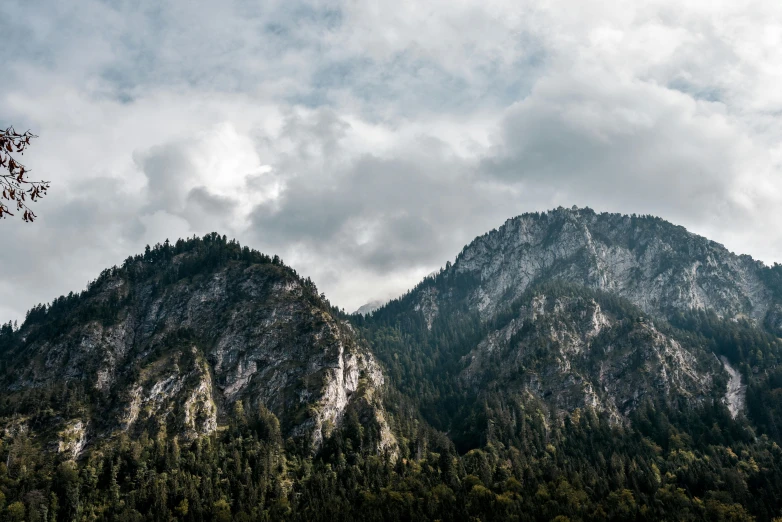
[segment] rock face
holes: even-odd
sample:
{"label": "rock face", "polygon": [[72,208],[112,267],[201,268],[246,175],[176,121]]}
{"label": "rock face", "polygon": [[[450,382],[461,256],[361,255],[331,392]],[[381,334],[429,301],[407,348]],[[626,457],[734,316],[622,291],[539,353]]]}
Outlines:
{"label": "rock face", "polygon": [[645,398],[672,402],[679,399],[698,401],[713,394],[712,375],[720,371],[720,366],[714,357],[698,347],[676,339],[671,332],[662,331],[656,327],[653,320],[637,311],[618,308],[606,309],[600,305],[600,296],[576,295],[565,290],[555,290],[550,293],[537,292],[520,300],[517,312],[509,316],[465,357],[465,366],[460,378],[469,385],[500,389],[507,394],[531,397],[561,413],[587,408],[606,413],[613,422],[624,423],[629,415]]}
{"label": "rock face", "polygon": [[[505,395],[531,397],[561,413],[588,406],[604,412],[617,422],[625,422],[630,412],[646,398],[672,402],[684,400],[690,402],[724,396],[723,382],[728,382],[736,389],[728,394],[731,411],[739,411],[743,399],[737,381],[709,350],[688,344],[687,337],[666,322],[691,309],[710,311],[725,320],[748,320],[779,335],[782,331],[781,266],[768,267],[747,256],[734,255],[722,246],[657,218],[598,213],[575,208],[517,216],[499,228],[473,240],[444,271],[423,281],[415,290],[378,313],[388,315],[392,309],[415,316],[430,332],[437,321],[451,324],[476,314],[488,333],[462,359],[460,381],[480,393],[481,388],[498,390]],[[600,302],[600,295],[625,301],[631,308],[607,312]],[[537,290],[551,284],[587,291],[574,293],[560,289]],[[386,324],[394,324],[394,318],[385,317]]]}
{"label": "rock face", "polygon": [[[28,320],[19,333],[20,343],[5,356],[11,361],[5,377],[5,389],[20,395],[75,382],[84,387],[87,398],[83,418],[62,423],[60,450],[78,456],[89,438],[156,427],[162,422],[188,438],[215,431],[239,400],[245,409],[265,407],[279,418],[284,436],[305,437],[316,449],[340,422],[347,407],[360,408],[364,419],[377,423],[386,447],[395,444],[380,406],[385,379],[371,352],[356,336],[351,326],[334,315],[312,284],[299,278],[290,268],[264,258],[261,263],[227,259],[203,269],[204,253],[197,248],[177,254],[173,248],[159,259],[132,259],[122,268],[108,271],[83,295],[54,306],[36,320]],[[230,245],[220,244],[212,249],[230,249]]]}
{"label": "rock face", "polygon": [[[465,397],[478,402],[484,389],[513,399],[529,399],[559,414],[586,407],[605,413],[616,423],[625,423],[634,409],[647,399],[674,405],[724,397],[734,417],[744,408],[744,389],[739,372],[667,322],[689,309],[711,310],[726,320],[745,319],[779,335],[782,331],[782,267],[769,267],[657,218],[595,213],[588,209],[560,209],[547,213],[522,215],[470,243],[447,269],[426,278],[414,291],[367,316],[342,317],[308,281],[280,262],[214,235],[158,247],[105,272],[82,295],[57,298],[51,306],[34,308],[19,331],[0,329],[0,391],[42,418],[22,418],[0,408],[0,430],[40,430],[54,449],[76,459],[92,442],[122,433],[136,435],[164,428],[189,438],[217,431],[235,411],[271,411],[279,420],[283,436],[306,441],[310,448],[320,448],[347,415],[378,435],[378,450],[395,452],[396,442],[383,401],[392,390],[406,411],[413,411],[425,388],[412,384],[443,378],[455,405]],[[374,353],[393,371],[396,382],[390,383]],[[375,353],[362,338],[376,339]],[[400,353],[410,365],[400,366]]]}
{"label": "rock face", "polygon": [[744,409],[746,404],[746,386],[742,382],[741,374],[730,364],[726,357],[721,356],[720,359],[725,368],[730,378],[727,387],[727,391],[723,400],[727,405],[732,417],[736,418]]}
{"label": "rock face", "polygon": [[519,296],[529,285],[548,280],[562,280],[613,293],[627,299],[649,314],[664,317],[676,310],[709,309],[726,318],[745,316],[757,322],[780,317],[777,294],[767,283],[769,269],[748,256],[737,256],[718,244],[655,217],[634,217],[617,214],[597,214],[589,209],[558,209],[547,213],[523,215],[509,220],[500,228],[476,239],[462,251],[451,270],[470,275],[480,281],[471,296],[472,302],[487,317],[505,301]]}

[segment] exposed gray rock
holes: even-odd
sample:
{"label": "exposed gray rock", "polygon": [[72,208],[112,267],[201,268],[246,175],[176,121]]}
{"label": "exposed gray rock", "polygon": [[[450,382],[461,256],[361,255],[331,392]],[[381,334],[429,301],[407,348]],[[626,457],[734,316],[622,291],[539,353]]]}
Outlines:
{"label": "exposed gray rock", "polygon": [[699,401],[714,394],[711,375],[721,370],[714,358],[659,331],[651,320],[642,318],[638,320],[606,313],[595,299],[582,297],[536,294],[500,329],[492,333],[465,357],[466,368],[460,376],[467,384],[500,389],[506,393],[532,396],[554,408],[561,414],[580,408],[590,408],[607,414],[614,422],[625,422],[628,414],[646,398],[669,400],[684,398],[691,401]]}
{"label": "exposed gray rock", "polygon": [[431,330],[432,324],[434,320],[437,316],[439,311],[437,300],[437,291],[432,288],[426,288],[419,293],[418,301],[413,310],[421,312],[425,319],[426,320],[427,328]]}
{"label": "exposed gray rock", "polygon": [[617,294],[626,298],[648,313],[663,317],[676,310],[709,309],[726,318],[746,317],[760,323],[776,307],[773,292],[763,281],[762,272],[768,269],[748,256],[737,256],[720,245],[657,218],[595,213],[589,209],[559,209],[547,213],[523,215],[509,220],[500,228],[476,239],[462,251],[452,269],[457,273],[467,273],[477,276],[480,282],[471,295],[473,304],[487,318],[504,302],[519,296],[532,284],[544,280],[558,279]]}
{"label": "exposed gray rock", "polygon": [[[77,456],[83,449],[88,426],[100,438],[121,431],[132,432],[157,426],[161,421],[187,438],[213,432],[238,401],[255,410],[262,405],[279,417],[284,434],[308,438],[316,449],[340,422],[347,407],[357,401],[372,411],[389,448],[395,443],[382,410],[381,392],[385,381],[374,357],[348,324],[333,316],[328,306],[289,269],[275,264],[247,264],[227,262],[213,271],[167,283],[157,276],[130,283],[125,272],[103,279],[73,311],[73,317],[113,297],[117,303],[113,320],[71,320],[65,330],[42,334],[44,326],[30,325],[7,389],[19,392],[70,381],[82,381],[116,405],[91,412],[97,417],[60,427],[70,442],[61,442],[60,450]],[[167,267],[187,262],[186,253],[174,258]]]}
{"label": "exposed gray rock", "polygon": [[67,423],[65,428],[59,432],[58,448],[58,452],[67,455],[70,459],[75,460],[80,456],[87,444],[87,432],[86,427],[82,421],[77,419]]}
{"label": "exposed gray rock", "polygon": [[388,301],[380,300],[373,300],[367,303],[366,303],[353,312],[353,314],[363,315],[367,315],[378,309],[384,305]]}
{"label": "exposed gray rock", "polygon": [[726,357],[721,356],[720,359],[729,375],[729,380],[726,394],[723,400],[727,406],[733,418],[736,418],[740,412],[744,410],[746,403],[746,386],[742,382],[741,374],[730,364]]}

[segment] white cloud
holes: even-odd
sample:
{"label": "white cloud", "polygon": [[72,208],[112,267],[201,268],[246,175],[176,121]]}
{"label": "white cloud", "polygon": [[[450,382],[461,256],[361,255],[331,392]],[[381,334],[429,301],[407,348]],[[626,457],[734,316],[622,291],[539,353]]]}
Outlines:
{"label": "white cloud", "polygon": [[458,253],[465,242],[518,213],[577,203],[605,210],[658,214],[767,261],[782,260],[781,221],[776,210],[782,201],[782,90],[782,4],[769,1],[702,1],[588,2],[434,1],[423,3],[312,1],[234,2],[76,2],[6,3],[0,6],[0,30],[7,46],[0,120],[40,134],[24,161],[53,184],[50,195],[36,208],[41,219],[32,226],[9,220],[0,223],[5,245],[0,255],[6,276],[0,285],[4,317],[20,317],[28,306],[80,288],[104,268],[142,250],[145,243],[215,230],[282,258],[315,280],[336,304],[352,309],[369,300],[399,293]]}

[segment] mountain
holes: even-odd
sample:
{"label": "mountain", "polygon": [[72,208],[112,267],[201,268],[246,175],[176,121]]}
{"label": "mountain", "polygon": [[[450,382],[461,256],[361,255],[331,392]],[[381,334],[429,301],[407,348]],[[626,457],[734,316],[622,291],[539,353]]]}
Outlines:
{"label": "mountain", "polygon": [[[626,299],[647,313],[664,318],[669,318],[673,312],[707,308],[726,318],[746,317],[757,323],[765,322],[772,330],[781,331],[780,315],[782,294],[778,281],[782,269],[768,267],[746,255],[736,256],[721,245],[658,218],[596,213],[590,209],[565,209],[561,207],[548,213],[527,214],[508,220],[503,226],[476,239],[459,254],[451,270],[457,274],[468,276],[477,281],[468,297],[472,307],[488,317],[505,303],[519,296],[529,286],[541,281],[560,280],[611,293]],[[423,295],[421,306],[426,307],[431,298]]]}
{"label": "mountain", "polygon": [[0,326],[0,520],[458,520],[771,520],[782,515],[782,266],[769,267],[660,219],[562,208],[548,212],[521,215],[475,240],[442,270],[370,314],[345,315],[279,258],[267,256],[215,234],[155,246],[102,273],[86,290],[31,309],[22,327]]}
{"label": "mountain", "polygon": [[283,436],[302,437],[316,449],[341,422],[347,408],[358,408],[366,422],[375,424],[381,448],[392,448],[395,443],[377,396],[383,392],[384,376],[368,347],[356,337],[350,324],[336,315],[311,282],[302,279],[278,260],[244,249],[214,234],[204,238],[160,247],[103,273],[84,294],[56,299],[50,307],[33,309],[17,335],[18,343],[3,353],[5,372],[3,383],[12,400],[39,400],[38,393],[76,388],[82,397],[79,411],[65,417],[54,411],[48,429],[64,434],[57,443],[77,457],[91,440],[103,439],[122,432],[137,434],[165,421],[169,430],[191,439],[215,432],[238,403],[254,411],[265,407],[280,420]]}
{"label": "mountain", "polygon": [[[733,374],[732,387],[741,390],[740,377],[728,360],[723,365],[711,345],[670,324],[683,323],[684,315],[696,312],[715,314],[718,320],[744,322],[776,336],[780,331],[780,296],[778,280],[782,267],[769,268],[748,256],[736,256],[722,246],[657,218],[595,213],[592,209],[560,208],[547,213],[527,214],[508,220],[502,227],[475,239],[441,272],[426,279],[413,291],[375,313],[370,323],[389,325],[402,321],[423,323],[418,352],[437,351],[430,360],[442,361],[432,369],[434,380],[445,374],[477,389],[477,396],[495,386],[506,395],[536,397],[561,415],[586,406],[605,413],[616,422],[626,422],[634,408],[650,397],[673,404],[678,401],[699,402],[724,395],[725,384]],[[450,341],[447,347],[426,345],[464,324],[473,325],[466,343],[441,360],[438,352],[459,345]],[[737,411],[743,408],[743,394],[733,393],[732,403]],[[434,424],[443,430],[454,430],[453,424],[442,419]],[[425,390],[417,389],[410,394],[424,396]],[[397,353],[406,350],[402,346],[393,348]]]}
{"label": "mountain", "polygon": [[363,315],[367,315],[376,310],[384,305],[386,301],[382,300],[373,300],[368,302],[361,306],[352,313],[354,314]]}
{"label": "mountain", "polygon": [[465,365],[459,376],[463,382],[476,388],[500,388],[510,396],[527,394],[547,404],[561,414],[587,408],[606,413],[612,422],[624,422],[629,414],[649,398],[670,402],[678,400],[701,401],[720,392],[723,382],[715,382],[715,377],[722,377],[722,365],[711,353],[668,328],[658,324],[635,308],[618,306],[600,295],[579,289],[540,288],[520,300],[514,314],[509,314],[463,358]]}

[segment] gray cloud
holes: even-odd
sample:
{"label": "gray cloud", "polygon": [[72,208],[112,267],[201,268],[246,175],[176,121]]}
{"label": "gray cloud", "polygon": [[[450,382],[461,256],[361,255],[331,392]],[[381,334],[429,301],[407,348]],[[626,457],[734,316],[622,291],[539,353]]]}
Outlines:
{"label": "gray cloud", "polygon": [[381,157],[369,154],[354,156],[344,149],[345,145],[329,135],[320,136],[322,144],[307,134],[308,146],[329,151],[330,161],[314,165],[305,159],[303,167],[298,161],[308,157],[305,153],[285,161],[283,167],[300,173],[291,179],[279,198],[257,206],[253,212],[251,229],[257,234],[254,242],[263,241],[275,248],[285,250],[291,243],[309,249],[326,259],[344,258],[345,263],[358,263],[379,276],[400,266],[428,267],[441,265],[458,251],[464,243],[487,227],[493,226],[505,217],[522,211],[524,207],[516,203],[513,190],[490,183],[477,173],[472,162],[456,157],[448,145],[433,137],[420,136],[415,143]]}
{"label": "gray cloud", "polygon": [[782,223],[776,210],[782,201],[782,125],[778,116],[782,106],[782,36],[772,23],[782,15],[779,3],[756,1],[741,7],[741,17],[730,4],[684,4],[670,0],[643,1],[618,9],[568,0],[549,2],[432,2],[413,4],[327,1],[119,2],[76,0],[66,4],[5,2],[0,7],[0,31],[5,37],[4,89],[0,96],[0,123],[33,129],[39,136],[25,161],[54,184],[51,193],[37,208],[41,220],[32,226],[9,220],[0,223],[3,236],[0,318],[19,318],[29,306],[81,288],[103,268],[143,250],[144,244],[216,230],[269,253],[276,253],[319,284],[334,302],[349,309],[398,294],[455,256],[467,241],[519,213],[575,203],[603,210],[658,214],[767,261],[782,260]]}
{"label": "gray cloud", "polygon": [[174,210],[181,206],[183,198],[187,191],[187,187],[183,183],[195,170],[196,166],[187,151],[179,147],[165,146],[159,146],[136,158],[136,163],[147,179],[148,194],[147,199],[148,208],[153,211],[162,210]]}
{"label": "gray cloud", "polygon": [[237,202],[230,198],[210,193],[206,187],[197,187],[189,191],[187,198],[187,208],[192,208],[192,212],[201,212],[212,215],[222,215],[230,213],[236,206]]}
{"label": "gray cloud", "polygon": [[752,148],[740,131],[727,120],[722,104],[702,101],[662,87],[637,81],[628,83],[587,81],[570,74],[542,80],[530,96],[507,111],[500,127],[500,139],[481,165],[482,169],[503,181],[551,187],[575,199],[582,198],[605,206],[618,203],[617,196],[621,196],[621,208],[629,212],[655,212],[690,220],[712,215],[722,204],[729,204],[735,175],[741,168],[742,155]]}

